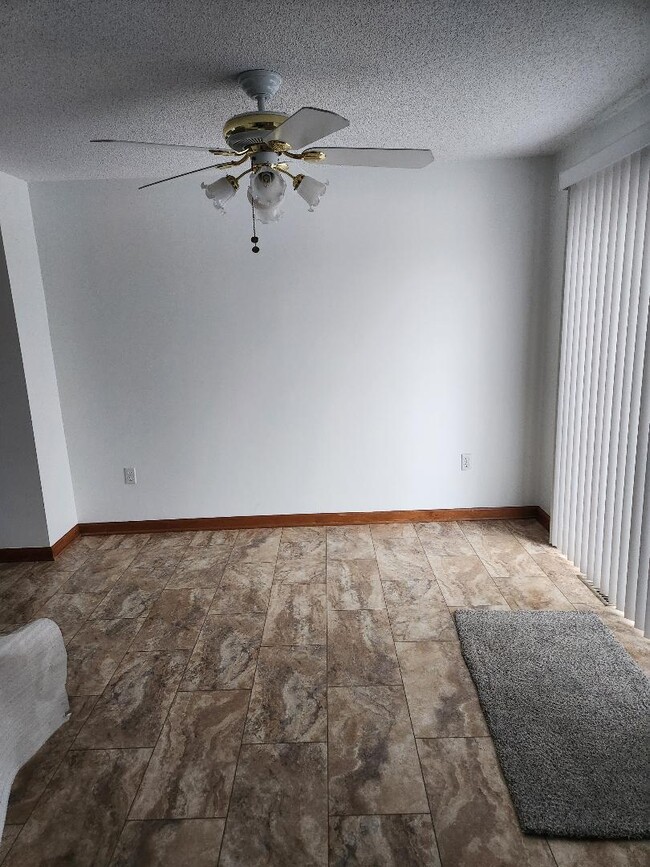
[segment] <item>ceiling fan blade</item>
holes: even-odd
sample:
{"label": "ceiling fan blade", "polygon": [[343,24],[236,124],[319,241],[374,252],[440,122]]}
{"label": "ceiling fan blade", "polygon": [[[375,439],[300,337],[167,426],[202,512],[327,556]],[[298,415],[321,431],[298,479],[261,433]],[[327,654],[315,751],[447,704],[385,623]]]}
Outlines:
{"label": "ceiling fan blade", "polygon": [[184,145],[161,143],[123,140],[103,139],[92,139],[90,143],[109,143],[133,145],[158,147],[179,149],[194,150],[212,153],[216,155],[235,155],[237,152],[227,149],[220,149],[198,146]]}
{"label": "ceiling fan blade", "polygon": [[207,166],[173,176],[172,176],[146,184],[138,188],[140,190],[175,179],[189,175],[201,172],[213,168],[218,168],[220,164],[212,164]]}
{"label": "ceiling fan blade", "polygon": [[372,148],[335,148],[320,148],[316,149],[325,155],[324,165],[356,166],[421,169],[431,163],[434,158],[432,152],[426,149],[394,149]]}
{"label": "ceiling fan blade", "polygon": [[348,126],[350,121],[337,114],[326,110],[309,107],[302,107],[278,127],[264,135],[264,141],[276,140],[288,143],[292,149],[300,149],[333,133]]}

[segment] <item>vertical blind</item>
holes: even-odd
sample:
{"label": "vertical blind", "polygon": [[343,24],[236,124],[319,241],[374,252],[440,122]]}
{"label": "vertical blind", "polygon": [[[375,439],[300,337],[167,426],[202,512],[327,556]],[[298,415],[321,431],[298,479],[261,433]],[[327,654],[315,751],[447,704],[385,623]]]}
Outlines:
{"label": "vertical blind", "polygon": [[650,352],[647,348],[650,297],[648,195],[650,168],[650,149],[645,149],[570,187],[562,329],[553,508],[551,540],[624,615],[650,636],[650,600],[647,592],[650,567],[650,462],[648,452],[650,429]]}

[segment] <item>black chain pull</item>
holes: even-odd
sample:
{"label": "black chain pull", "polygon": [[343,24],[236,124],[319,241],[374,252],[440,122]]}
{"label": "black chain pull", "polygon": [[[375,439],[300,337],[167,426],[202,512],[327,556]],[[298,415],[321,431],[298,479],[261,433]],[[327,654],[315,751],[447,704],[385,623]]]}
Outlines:
{"label": "black chain pull", "polygon": [[251,201],[252,213],[252,229],[253,233],[251,239],[252,244],[253,242],[252,253],[259,253],[259,248],[258,243],[259,239],[256,232],[256,225],[255,208],[254,203],[255,202]]}

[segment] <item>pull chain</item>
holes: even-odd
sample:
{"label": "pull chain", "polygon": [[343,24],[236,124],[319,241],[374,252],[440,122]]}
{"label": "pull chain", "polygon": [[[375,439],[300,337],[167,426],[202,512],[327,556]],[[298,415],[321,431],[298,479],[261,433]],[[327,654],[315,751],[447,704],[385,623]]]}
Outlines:
{"label": "pull chain", "polygon": [[252,244],[253,242],[252,252],[257,253],[259,252],[259,246],[257,246],[259,239],[256,232],[256,225],[255,208],[254,201],[251,201],[252,213],[252,229],[253,233],[251,239]]}

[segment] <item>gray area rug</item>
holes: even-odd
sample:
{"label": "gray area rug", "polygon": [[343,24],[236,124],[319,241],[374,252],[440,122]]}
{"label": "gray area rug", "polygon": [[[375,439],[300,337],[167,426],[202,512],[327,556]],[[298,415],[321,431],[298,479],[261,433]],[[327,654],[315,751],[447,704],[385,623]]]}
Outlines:
{"label": "gray area rug", "polygon": [[454,615],[464,657],[473,678],[522,830],[530,834],[580,838],[639,839],[650,837],[650,680],[595,614],[567,612],[511,612],[484,610],[460,610]]}

